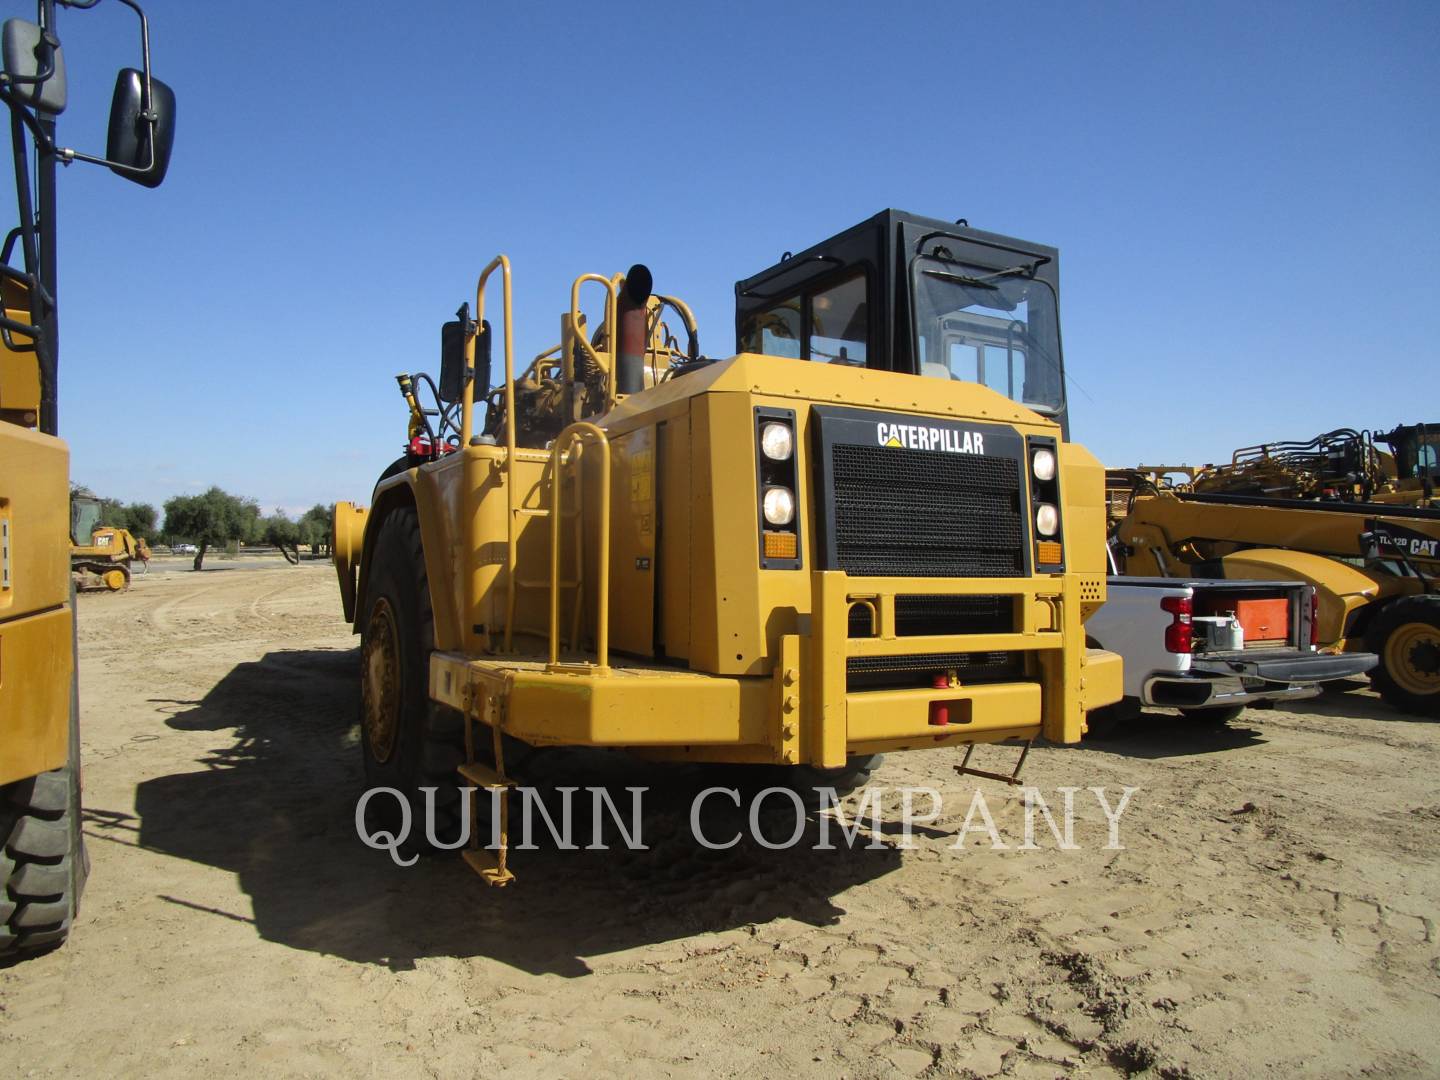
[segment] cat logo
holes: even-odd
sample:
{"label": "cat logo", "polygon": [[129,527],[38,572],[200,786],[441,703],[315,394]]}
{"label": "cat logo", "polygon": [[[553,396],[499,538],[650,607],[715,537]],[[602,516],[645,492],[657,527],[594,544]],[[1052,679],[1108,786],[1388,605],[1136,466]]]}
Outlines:
{"label": "cat logo", "polygon": [[959,431],[947,428],[879,422],[877,426],[877,441],[884,447],[942,451],[952,453],[985,454],[983,433],[971,431]]}

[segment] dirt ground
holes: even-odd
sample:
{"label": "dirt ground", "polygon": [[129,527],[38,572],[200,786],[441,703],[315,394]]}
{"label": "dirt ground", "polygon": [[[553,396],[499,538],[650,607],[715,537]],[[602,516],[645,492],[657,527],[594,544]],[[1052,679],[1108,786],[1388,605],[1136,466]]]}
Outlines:
{"label": "dirt ground", "polygon": [[[1393,713],[1364,689],[1246,715],[1226,728],[1198,726],[1163,711],[1146,714],[1111,741],[1031,752],[1025,777],[1053,802],[1060,787],[1077,787],[1077,850],[1062,851],[1041,823],[1040,850],[1023,850],[1019,795],[981,780],[1006,851],[973,832],[962,850],[951,849],[977,784],[954,774],[950,749],[891,755],[873,777],[893,815],[900,785],[931,785],[945,796],[944,814],[902,851],[892,822],[879,849],[812,851],[813,818],[802,850],[770,852],[752,840],[712,853],[689,839],[688,805],[713,772],[557,755],[532,781],[645,785],[644,851],[528,851],[515,853],[516,885],[489,891],[456,859],[428,859],[406,870],[356,840],[353,821],[362,775],[354,730],[358,655],[326,564],[152,575],[124,594],[80,598],[86,832],[94,867],[72,942],[59,951],[0,969],[0,1056],[6,1075],[297,1075],[450,1076],[510,1069],[522,1075],[1063,1076],[1435,1075],[1440,1048],[1435,912],[1440,891],[1440,726]],[[1091,786],[1134,792],[1113,851]],[[1005,768],[1014,750],[982,746],[976,764]],[[733,835],[740,812],[706,819],[714,837]]]}

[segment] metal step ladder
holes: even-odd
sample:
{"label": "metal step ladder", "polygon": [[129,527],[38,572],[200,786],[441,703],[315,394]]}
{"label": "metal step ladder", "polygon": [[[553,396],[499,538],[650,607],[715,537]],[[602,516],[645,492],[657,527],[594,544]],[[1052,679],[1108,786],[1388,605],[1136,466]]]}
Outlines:
{"label": "metal step ladder", "polygon": [[[479,789],[470,800],[470,843],[462,853],[463,860],[491,887],[502,887],[512,882],[515,876],[507,867],[508,842],[509,792],[516,784],[505,773],[502,730],[498,712],[492,706],[490,731],[493,745],[494,767],[476,759],[476,729],[481,723],[466,709],[464,723],[466,760],[456,769],[463,780]],[[494,803],[494,791],[499,791],[499,824],[497,849],[492,852],[483,845],[480,830],[479,799],[482,793]]]}

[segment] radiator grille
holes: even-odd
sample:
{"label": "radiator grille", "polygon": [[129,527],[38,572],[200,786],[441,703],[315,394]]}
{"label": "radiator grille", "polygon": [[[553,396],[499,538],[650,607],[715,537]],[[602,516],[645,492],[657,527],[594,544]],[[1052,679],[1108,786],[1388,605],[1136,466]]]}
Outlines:
{"label": "radiator grille", "polygon": [[831,448],[834,485],[831,493],[838,568],[857,576],[977,577],[982,576],[1010,577],[1024,575],[1021,487],[1018,463],[1012,458],[838,443]]}
{"label": "radiator grille", "polygon": [[988,679],[1013,679],[1023,674],[1023,657],[1018,651],[950,653],[899,656],[847,657],[847,689],[851,690],[906,686],[928,686],[935,675],[954,670],[961,682]]}
{"label": "radiator grille", "polygon": [[[1013,597],[994,595],[952,595],[902,594],[895,598],[895,633],[900,637],[998,633],[1010,633],[1015,631],[1015,605]],[[849,610],[849,637],[873,637],[869,608],[857,603]]]}

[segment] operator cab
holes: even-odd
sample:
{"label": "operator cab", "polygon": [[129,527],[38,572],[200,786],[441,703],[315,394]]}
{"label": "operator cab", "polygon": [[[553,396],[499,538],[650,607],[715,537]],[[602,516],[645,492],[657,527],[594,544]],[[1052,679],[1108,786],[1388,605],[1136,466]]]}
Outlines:
{"label": "operator cab", "polygon": [[1058,312],[1058,250],[897,210],[888,210],[796,255],[787,252],[777,264],[736,284],[737,351],[915,374],[933,378],[980,383],[1058,422],[1068,436]]}

